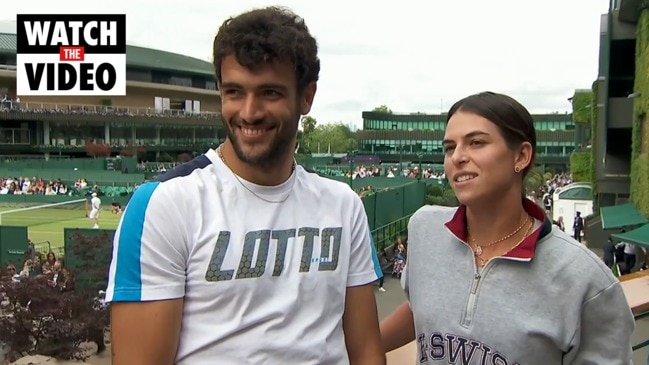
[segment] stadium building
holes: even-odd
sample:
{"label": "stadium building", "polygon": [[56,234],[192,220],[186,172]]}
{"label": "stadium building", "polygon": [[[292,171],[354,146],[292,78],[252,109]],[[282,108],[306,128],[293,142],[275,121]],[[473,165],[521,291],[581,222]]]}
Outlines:
{"label": "stadium building", "polygon": [[[357,132],[359,148],[359,154],[370,155],[377,154],[383,162],[420,161],[424,163],[441,164],[444,158],[442,142],[446,123],[446,115],[414,114],[394,114],[374,112],[363,112],[363,129]],[[581,144],[571,114],[533,114],[537,135],[538,154],[536,163],[546,168],[565,171],[569,163],[570,154]]]}
{"label": "stadium building", "polygon": [[127,69],[126,96],[110,97],[77,96],[71,97],[16,96],[16,44],[15,23],[0,24],[0,150],[0,156],[31,155],[49,158],[62,157],[83,157],[87,155],[86,145],[94,143],[109,147],[113,156],[133,148],[143,160],[153,161],[164,152],[173,157],[182,152],[201,152],[225,137],[220,122],[220,97],[214,78],[213,65],[209,62],[173,53],[131,45],[127,46],[126,65]]}
{"label": "stadium building", "polygon": [[[599,205],[603,207],[624,203],[629,199],[631,187],[633,131],[634,117],[645,118],[640,108],[634,113],[634,101],[641,100],[642,93],[634,89],[634,85],[641,84],[635,80],[639,76],[646,79],[646,69],[636,68],[636,57],[644,54],[636,49],[638,34],[638,23],[641,14],[647,7],[646,3],[635,0],[611,0],[609,12],[601,16],[600,25],[600,45],[598,78],[594,86],[597,109],[595,118],[594,145],[596,146],[593,157]],[[635,74],[640,71],[644,74]]]}

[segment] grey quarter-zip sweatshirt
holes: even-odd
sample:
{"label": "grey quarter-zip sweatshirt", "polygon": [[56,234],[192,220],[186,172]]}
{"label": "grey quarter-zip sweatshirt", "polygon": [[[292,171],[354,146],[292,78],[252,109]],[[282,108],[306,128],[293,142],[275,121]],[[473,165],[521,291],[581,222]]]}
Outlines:
{"label": "grey quarter-zip sweatshirt", "polygon": [[408,260],[401,279],[414,316],[419,364],[494,365],[632,365],[631,336],[636,325],[620,283],[600,259],[585,246],[552,226],[541,209],[532,202],[525,202],[525,208],[537,221],[536,229],[530,237],[503,257],[492,259],[481,269],[477,269],[472,250],[466,243],[466,222],[465,207],[454,208],[435,206],[423,206],[411,218],[408,230]]}

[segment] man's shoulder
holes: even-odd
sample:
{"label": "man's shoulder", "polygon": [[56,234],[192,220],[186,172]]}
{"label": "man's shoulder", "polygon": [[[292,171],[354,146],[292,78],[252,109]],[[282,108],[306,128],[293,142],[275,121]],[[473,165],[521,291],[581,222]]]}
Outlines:
{"label": "man's shoulder", "polygon": [[159,175],[154,181],[160,183],[165,183],[171,181],[175,179],[193,177],[194,172],[200,171],[206,168],[212,164],[212,162],[206,154],[202,154],[187,162],[179,165]]}

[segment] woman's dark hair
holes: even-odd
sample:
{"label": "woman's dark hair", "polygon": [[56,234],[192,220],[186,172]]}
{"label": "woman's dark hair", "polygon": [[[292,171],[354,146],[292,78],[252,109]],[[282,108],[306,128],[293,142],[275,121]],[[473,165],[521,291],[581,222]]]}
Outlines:
{"label": "woman's dark hair", "polygon": [[461,111],[476,114],[488,120],[496,125],[507,144],[512,149],[516,149],[520,147],[521,143],[528,142],[532,145],[532,154],[530,163],[523,171],[523,176],[525,176],[533,166],[536,153],[536,135],[532,116],[525,107],[509,96],[492,92],[482,92],[464,98],[455,103],[448,112],[447,119],[447,123],[456,112]]}
{"label": "woman's dark hair", "polygon": [[250,11],[226,20],[221,26],[214,40],[213,47],[213,60],[217,82],[221,83],[221,65],[224,58],[229,55],[234,55],[240,64],[249,69],[277,61],[290,63],[294,68],[297,81],[297,88],[300,93],[311,83],[319,79],[320,61],[317,55],[318,47],[316,40],[310,33],[303,19],[286,8],[278,7],[267,7]]}

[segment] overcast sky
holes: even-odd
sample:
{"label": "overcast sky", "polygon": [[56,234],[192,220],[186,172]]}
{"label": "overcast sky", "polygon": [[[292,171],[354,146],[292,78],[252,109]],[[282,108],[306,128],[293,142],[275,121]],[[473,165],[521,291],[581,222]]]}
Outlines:
{"label": "overcast sky", "polygon": [[360,126],[362,113],[384,103],[396,112],[408,113],[417,112],[437,113],[448,110],[452,103],[467,95],[485,90],[507,93],[522,102],[533,113],[570,111],[568,99],[577,88],[589,88],[597,76],[600,15],[607,12],[608,0],[409,0],[391,1],[383,0],[275,1],[253,0],[112,0],[108,2],[81,0],[30,0],[3,2],[0,20],[15,21],[15,15],[21,13],[127,13],[127,39],[129,43],[183,54],[210,61],[212,40],[220,24],[228,17],[253,8],[269,5],[282,5],[290,7],[305,19],[320,46],[321,70],[317,96],[311,114],[321,123],[342,121]]}

